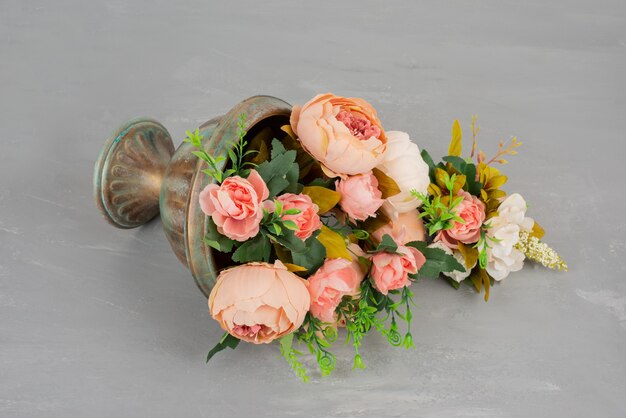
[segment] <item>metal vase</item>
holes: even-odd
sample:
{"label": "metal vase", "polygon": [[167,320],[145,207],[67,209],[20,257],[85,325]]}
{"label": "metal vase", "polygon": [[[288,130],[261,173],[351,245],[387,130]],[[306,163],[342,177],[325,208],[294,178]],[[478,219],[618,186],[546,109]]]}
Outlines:
{"label": "metal vase", "polygon": [[[198,197],[204,187],[214,180],[201,172],[205,167],[204,162],[192,154],[193,146],[184,142],[175,150],[170,134],[159,122],[150,119],[140,118],[127,122],[106,142],[95,165],[94,176],[94,192],[98,207],[104,218],[112,225],[121,228],[134,228],[144,224],[160,214],[165,233],[176,256],[190,271],[201,291],[208,296],[215,282],[218,271],[233,263],[226,254],[215,252],[202,241],[207,231],[206,216],[200,209]],[[249,142],[257,136],[261,135],[268,140],[280,131],[280,127],[289,123],[291,105],[277,98],[268,96],[255,96],[241,102],[224,115],[210,120],[199,127],[206,151],[213,156],[224,155],[237,138],[237,122],[240,114],[246,114],[247,131],[246,138]]]}

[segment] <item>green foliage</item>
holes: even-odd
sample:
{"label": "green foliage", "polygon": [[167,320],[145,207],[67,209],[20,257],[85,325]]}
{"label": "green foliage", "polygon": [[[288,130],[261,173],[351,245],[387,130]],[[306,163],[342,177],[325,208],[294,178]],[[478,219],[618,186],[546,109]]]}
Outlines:
{"label": "green foliage", "polygon": [[232,251],[232,249],[236,242],[233,240],[219,233],[215,224],[213,220],[209,217],[207,217],[207,227],[208,231],[204,238],[204,242],[211,247],[221,252],[227,253]]}
{"label": "green foliage", "polygon": [[239,263],[245,263],[257,261],[269,262],[271,254],[271,246],[267,238],[264,233],[259,233],[257,236],[244,242],[237,249],[232,256],[232,260]]}
{"label": "green foliage", "polygon": [[293,348],[293,342],[294,334],[292,333],[281,338],[279,342],[280,350],[281,354],[287,361],[290,366],[299,378],[300,377],[304,382],[308,382],[309,378],[308,374],[305,368],[298,358],[303,354],[301,352]]}
{"label": "green foliage", "polygon": [[218,166],[224,162],[226,158],[223,156],[214,157],[208,154],[204,149],[202,142],[203,137],[198,128],[194,132],[186,131],[186,137],[183,142],[189,143],[199,149],[198,151],[194,151],[191,153],[208,164],[208,168],[201,171],[214,179],[220,184],[226,176],[224,174]]}
{"label": "green foliage", "polygon": [[231,161],[231,167],[224,172],[224,177],[230,177],[228,176],[238,175],[245,178],[249,173],[249,169],[246,167],[256,167],[254,163],[245,161],[247,156],[258,153],[257,150],[246,150],[248,143],[244,138],[247,132],[246,118],[248,117],[243,113],[238,116],[237,131],[237,139],[229,144],[232,146],[228,150],[228,154]]}
{"label": "green foliage", "polygon": [[382,238],[378,246],[377,247],[372,253],[376,253],[383,252],[392,253],[392,254],[397,252],[398,246],[391,236],[389,234],[385,234]]}
{"label": "green foliage", "polygon": [[292,257],[294,264],[301,266],[307,269],[308,273],[313,274],[324,262],[326,258],[326,249],[322,243],[317,238],[319,230],[305,241],[306,250],[301,253],[292,253]]}
{"label": "green foliage", "polygon": [[271,198],[283,192],[299,193],[302,187],[298,184],[299,168],[296,159],[297,154],[295,150],[291,150],[287,151],[280,141],[275,138],[272,142],[271,160],[264,162],[257,167],[258,172],[266,184],[269,190],[269,197]]}
{"label": "green foliage", "polygon": [[330,325],[322,322],[308,313],[305,318],[303,325],[296,333],[298,340],[306,344],[311,354],[314,354],[322,375],[327,376],[333,371],[336,365],[336,357],[331,353],[328,350],[336,339],[337,335],[337,331]]}
{"label": "green foliage", "polygon": [[425,225],[428,229],[429,235],[433,235],[439,231],[449,229],[453,227],[455,222],[464,223],[463,219],[456,215],[455,208],[463,201],[463,197],[454,197],[453,190],[457,179],[456,174],[449,176],[447,172],[441,170],[444,182],[449,194],[447,197],[448,203],[444,204],[440,195],[431,197],[412,189],[411,194],[422,201],[421,216],[424,220]]}
{"label": "green foliage", "polygon": [[419,241],[414,241],[406,244],[406,245],[417,249],[423,254],[426,259],[425,263],[416,274],[414,278],[416,279],[424,277],[435,278],[444,272],[448,272],[457,271],[462,272],[466,271],[464,266],[459,263],[452,255],[446,254],[443,250],[436,248],[429,248],[425,242]]}
{"label": "green foliage", "polygon": [[431,183],[436,183],[435,170],[435,165],[433,160],[429,153],[424,149],[421,152],[422,159],[425,161],[429,168],[429,175]]}
{"label": "green foliage", "polygon": [[234,349],[238,346],[240,340],[226,332],[222,337],[219,343],[213,348],[209,352],[206,359],[207,364],[211,358],[216,354],[221,351],[227,348]]}
{"label": "green foliage", "polygon": [[469,193],[475,196],[480,196],[480,192],[483,185],[476,178],[476,174],[477,170],[476,165],[471,162],[469,162],[460,157],[456,156],[447,156],[442,158],[444,161],[452,165],[453,168],[466,177],[466,183],[465,185]]}

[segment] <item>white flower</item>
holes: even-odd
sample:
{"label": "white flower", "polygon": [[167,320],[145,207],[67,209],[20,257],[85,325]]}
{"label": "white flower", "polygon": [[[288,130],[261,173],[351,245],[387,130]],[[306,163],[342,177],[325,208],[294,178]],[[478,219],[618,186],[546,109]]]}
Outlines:
{"label": "white flower", "polygon": [[401,213],[408,212],[415,209],[421,205],[421,201],[415,197],[411,195],[411,191],[415,190],[420,193],[426,194],[430,183],[429,172],[429,168],[421,156],[419,148],[416,144],[411,141],[407,133],[399,131],[386,131],[387,141],[387,149],[384,155],[383,161],[377,168],[393,179],[398,185],[401,190],[399,194],[390,197],[385,204],[389,212],[395,211]]}
{"label": "white flower", "polygon": [[451,255],[462,265],[466,268],[466,272],[461,272],[456,270],[452,272],[443,272],[443,275],[447,276],[460,283],[470,275],[472,270],[477,263],[475,261],[474,265],[469,268],[466,267],[464,258],[462,254],[458,251],[454,251],[452,250],[440,241],[437,241],[428,246],[431,248],[437,248],[443,250],[446,254]]}
{"label": "white flower", "polygon": [[499,281],[507,277],[512,272],[518,271],[522,269],[525,256],[522,252],[513,247],[519,242],[521,231],[531,231],[534,224],[532,219],[525,216],[527,208],[526,202],[520,194],[513,194],[505,199],[500,205],[498,209],[498,215],[488,221],[489,226],[488,233],[490,248],[487,249],[488,264],[487,271],[494,280]]}

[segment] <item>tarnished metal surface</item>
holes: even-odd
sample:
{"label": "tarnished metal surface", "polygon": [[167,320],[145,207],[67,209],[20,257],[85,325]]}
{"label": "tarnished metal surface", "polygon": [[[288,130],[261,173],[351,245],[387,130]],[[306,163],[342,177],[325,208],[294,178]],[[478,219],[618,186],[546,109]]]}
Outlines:
{"label": "tarnished metal surface", "polygon": [[[220,269],[233,263],[227,255],[213,252],[202,240],[207,231],[206,216],[201,210],[198,201],[201,190],[213,180],[201,172],[205,163],[192,154],[193,146],[183,142],[175,152],[169,134],[158,122],[146,119],[136,119],[126,124],[106,143],[96,164],[94,184],[98,205],[105,218],[114,225],[123,228],[132,228],[146,223],[160,212],[165,233],[175,254],[181,262],[189,268],[200,290],[208,296]],[[288,123],[292,106],[278,98],[267,96],[255,96],[241,102],[222,117],[211,119],[200,127],[206,151],[215,156],[224,155],[237,139],[237,123],[240,114],[245,113],[248,135],[267,127],[278,133],[281,126]]]}
{"label": "tarnished metal surface", "polygon": [[159,195],[163,175],[174,149],[170,136],[166,129],[156,121],[148,119],[135,119],[125,124],[106,142],[96,163],[94,173],[94,191],[97,204],[104,218],[113,225],[120,228],[134,228],[147,222],[159,214]]}

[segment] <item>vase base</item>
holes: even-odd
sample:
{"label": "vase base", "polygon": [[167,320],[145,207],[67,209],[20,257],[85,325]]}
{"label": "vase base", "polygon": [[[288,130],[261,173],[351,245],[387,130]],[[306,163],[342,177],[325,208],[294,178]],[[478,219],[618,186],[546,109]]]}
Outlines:
{"label": "vase base", "polygon": [[101,213],[108,222],[119,228],[134,228],[146,223],[158,215],[160,189],[165,170],[174,152],[174,148],[170,134],[161,124],[152,119],[133,119],[123,125],[112,137],[107,140],[95,165],[94,178],[94,188],[96,201]]}

